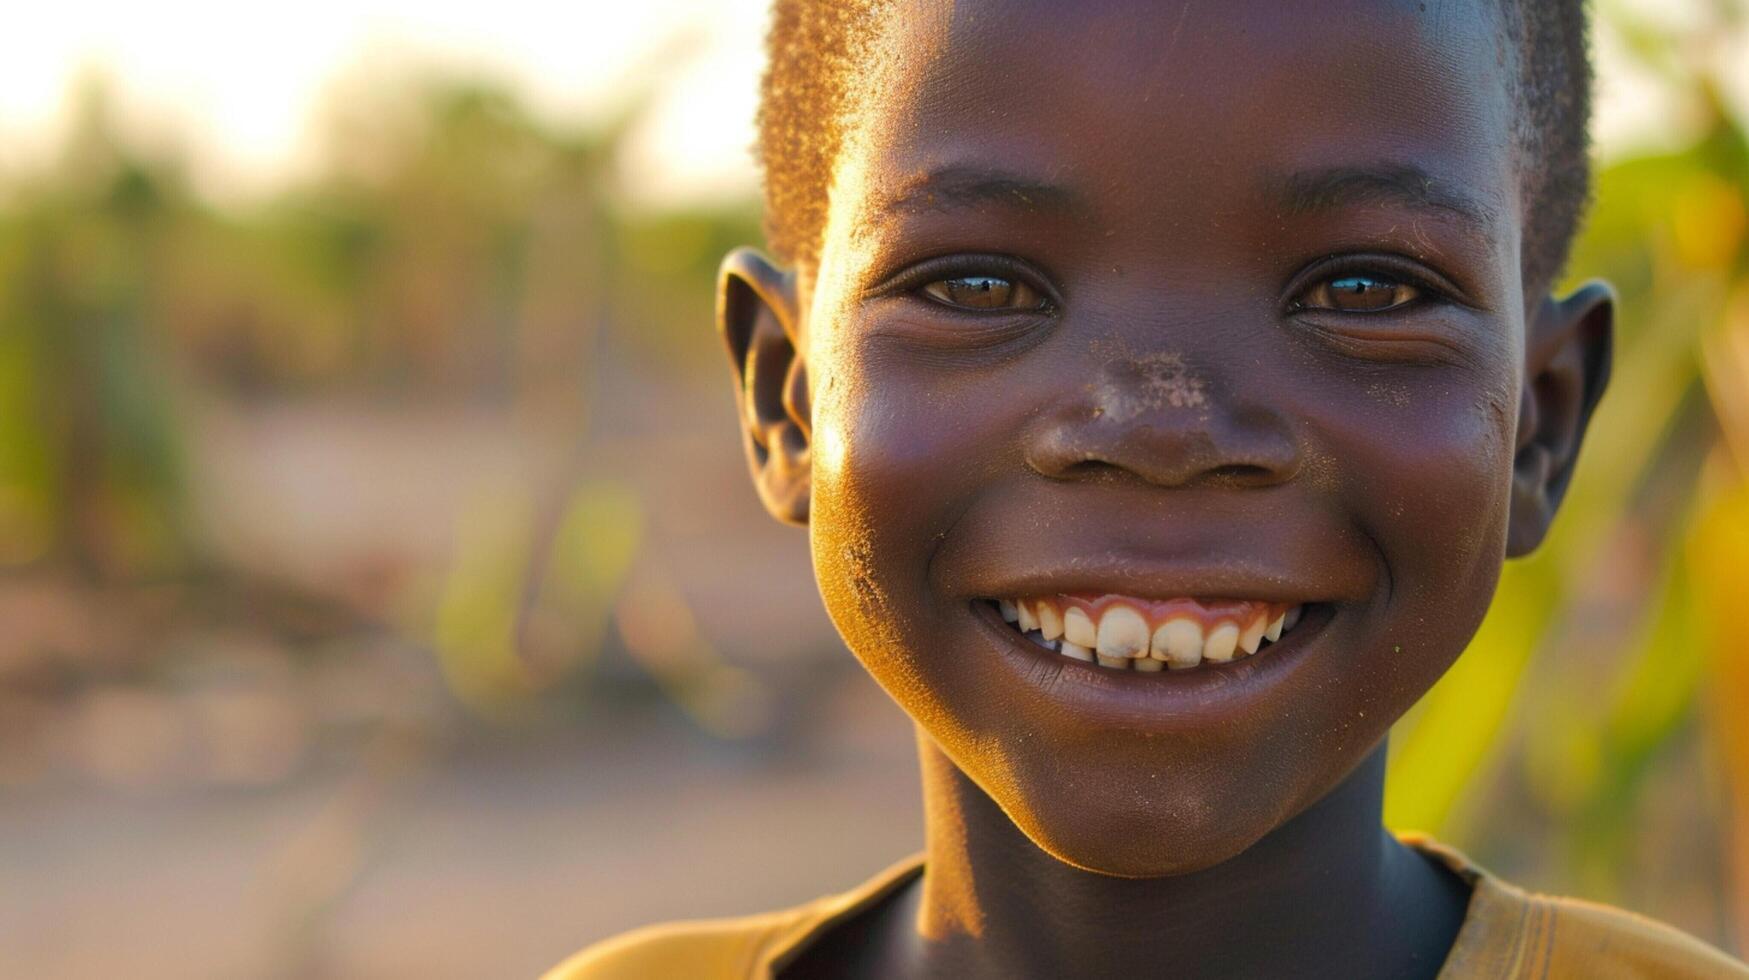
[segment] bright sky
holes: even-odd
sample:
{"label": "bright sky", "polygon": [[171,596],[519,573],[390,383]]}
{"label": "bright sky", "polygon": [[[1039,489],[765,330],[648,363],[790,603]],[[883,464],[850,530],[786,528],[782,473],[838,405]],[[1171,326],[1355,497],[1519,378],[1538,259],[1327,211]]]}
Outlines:
{"label": "bright sky", "polygon": [[[306,164],[319,107],[336,79],[399,64],[461,68],[505,80],[555,120],[603,113],[640,68],[663,79],[660,103],[632,145],[626,169],[652,198],[677,201],[747,192],[756,184],[749,149],[767,0],[491,0],[314,0],[272,5],[206,0],[63,0],[12,4],[0,40],[0,169],[27,164],[54,143],[76,78],[96,71],[108,77],[128,121],[144,133],[172,135],[207,168],[196,175],[213,191],[246,192],[270,187]],[[1625,66],[1608,35],[1601,38],[1598,137],[1605,151],[1681,138],[1681,114]],[[1739,36],[1734,47],[1742,54],[1738,93],[1749,92],[1749,43]]]}
{"label": "bright sky", "polygon": [[650,174],[662,197],[685,198],[749,190],[755,184],[749,148],[767,0],[572,0],[313,0],[284,4],[170,0],[151,3],[65,0],[10,4],[0,36],[0,166],[28,161],[52,143],[63,122],[72,83],[94,70],[108,77],[127,118],[145,131],[170,132],[213,168],[198,175],[217,191],[259,189],[303,165],[323,97],[336,78],[394,64],[452,66],[506,80],[553,118],[587,117],[609,108],[630,73],[654,68],[664,80],[660,105],[632,148],[630,172]]}

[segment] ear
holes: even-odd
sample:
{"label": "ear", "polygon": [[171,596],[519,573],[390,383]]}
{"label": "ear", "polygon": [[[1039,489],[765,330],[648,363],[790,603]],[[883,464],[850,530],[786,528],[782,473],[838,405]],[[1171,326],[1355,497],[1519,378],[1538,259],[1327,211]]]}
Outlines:
{"label": "ear", "polygon": [[1533,313],[1527,326],[1525,387],[1520,401],[1507,549],[1508,557],[1520,557],[1534,551],[1544,538],[1567,489],[1585,431],[1606,386],[1611,368],[1615,298],[1612,288],[1601,282],[1589,282],[1564,299],[1546,296]]}
{"label": "ear", "polygon": [[754,485],[767,510],[781,522],[805,526],[809,517],[811,414],[806,366],[798,344],[799,312],[795,276],[781,270],[755,249],[743,248],[731,252],[722,263],[718,283],[718,327],[734,370],[739,417]]}

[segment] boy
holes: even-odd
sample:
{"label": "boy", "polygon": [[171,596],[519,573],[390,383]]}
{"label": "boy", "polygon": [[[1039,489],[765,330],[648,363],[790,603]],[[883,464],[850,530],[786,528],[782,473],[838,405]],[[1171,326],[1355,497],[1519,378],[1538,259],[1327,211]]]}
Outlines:
{"label": "boy", "polygon": [[1589,69],[1579,0],[1334,0],[1317,4],[1176,0],[778,0],[760,122],[771,244],[785,266],[743,250],[725,260],[720,305],[756,489],[774,516],[807,527],[824,603],[852,652],[917,723],[927,816],[925,853],[848,894],[762,917],[643,930],[579,954],[552,977],[1749,977],[1749,970],[1694,939],[1621,911],[1519,892],[1430,841],[1389,836],[1380,820],[1386,731],[1461,653],[1488,606],[1503,560],[1534,549],[1554,516],[1609,370],[1612,294],[1597,283],[1560,298],[1551,293],[1585,201]]}

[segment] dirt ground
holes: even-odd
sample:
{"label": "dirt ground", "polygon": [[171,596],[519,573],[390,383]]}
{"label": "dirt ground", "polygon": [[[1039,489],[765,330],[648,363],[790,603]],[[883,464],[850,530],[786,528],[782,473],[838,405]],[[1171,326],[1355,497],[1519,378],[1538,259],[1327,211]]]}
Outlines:
{"label": "dirt ground", "polygon": [[920,846],[920,820],[909,726],[871,683],[849,671],[822,690],[823,704],[783,747],[728,745],[699,735],[672,708],[629,706],[563,729],[468,738],[440,747],[360,745],[354,757],[325,762],[304,778],[266,790],[139,791],[63,789],[0,797],[0,976],[47,978],[460,978],[533,976],[591,940],[655,920],[766,910],[850,886]]}

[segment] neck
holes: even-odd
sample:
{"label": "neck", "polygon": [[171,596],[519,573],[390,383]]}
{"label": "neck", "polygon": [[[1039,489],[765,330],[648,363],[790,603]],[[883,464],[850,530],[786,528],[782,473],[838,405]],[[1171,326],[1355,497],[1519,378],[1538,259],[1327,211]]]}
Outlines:
{"label": "neck", "polygon": [[1396,841],[1382,826],[1383,744],[1324,798],[1235,857],[1203,871],[1167,878],[1122,879],[1074,868],[1041,851],[927,736],[920,734],[927,835],[927,874],[908,902],[915,914],[914,950],[926,975],[983,976],[1013,975],[1086,976],[1149,975],[1169,964],[1174,976],[1301,975],[1314,963],[1324,975],[1434,975],[1462,921],[1465,893],[1448,877]]}

